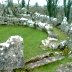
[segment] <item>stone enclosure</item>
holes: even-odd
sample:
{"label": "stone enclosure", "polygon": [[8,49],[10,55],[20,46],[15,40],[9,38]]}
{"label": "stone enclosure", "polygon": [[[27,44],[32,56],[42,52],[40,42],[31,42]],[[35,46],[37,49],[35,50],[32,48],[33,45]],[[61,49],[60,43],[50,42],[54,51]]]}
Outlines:
{"label": "stone enclosure", "polygon": [[[41,41],[41,43],[44,47],[45,48],[49,48],[53,50],[54,50],[58,49],[63,50],[67,47],[72,48],[72,38],[71,40],[72,36],[72,23],[69,25],[67,21],[67,19],[65,16],[62,22],[61,23],[60,25],[59,23],[60,21],[56,18],[51,17],[50,19],[50,17],[46,15],[42,15],[36,12],[33,17],[31,15],[23,14],[23,17],[17,18],[1,17],[0,18],[0,24],[3,25],[21,25],[28,26],[32,28],[38,29],[44,31],[48,34],[48,37],[45,39]],[[26,65],[29,68],[33,68],[41,66],[46,64],[51,63],[55,61],[60,60],[64,58],[61,53],[53,53],[55,55],[51,56],[48,56],[52,53],[46,54],[40,55],[36,57],[34,57],[29,60],[25,63],[24,64],[23,51],[23,39],[22,37],[17,35],[18,36],[11,36],[6,42],[2,43],[0,43],[0,68],[1,72],[6,71],[4,72],[9,72],[14,71],[12,70],[18,68],[22,68]],[[61,31],[67,34],[68,34],[68,40],[59,41],[58,36],[54,33],[53,28],[56,27],[60,28]],[[29,19],[27,18],[28,16],[29,18]]]}

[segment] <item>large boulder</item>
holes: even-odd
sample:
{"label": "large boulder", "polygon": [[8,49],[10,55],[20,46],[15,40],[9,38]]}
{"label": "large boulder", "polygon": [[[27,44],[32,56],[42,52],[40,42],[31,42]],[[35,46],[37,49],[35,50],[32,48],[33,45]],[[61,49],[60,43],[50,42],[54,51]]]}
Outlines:
{"label": "large boulder", "polygon": [[[5,72],[11,72],[12,70],[16,68],[21,68],[24,67],[24,59],[23,59],[23,38],[20,36],[17,35],[17,36],[12,36],[5,42],[4,43],[0,43],[0,70],[5,71]],[[6,71],[5,70],[6,70]]]}
{"label": "large boulder", "polygon": [[53,26],[49,25],[51,24],[46,24],[44,28],[47,30],[45,31],[52,31],[53,30]]}
{"label": "large boulder", "polygon": [[64,17],[60,27],[62,31],[64,31],[65,33],[66,29],[68,30],[69,29],[68,26],[67,18],[65,17]]}
{"label": "large boulder", "polygon": [[48,47],[52,49],[57,49],[59,44],[58,43],[58,39],[49,37],[47,39],[43,40],[42,39],[42,44],[46,47]]}
{"label": "large boulder", "polygon": [[38,22],[36,22],[35,25],[40,29],[45,29],[45,25],[48,23],[43,23],[40,21]]}
{"label": "large boulder", "polygon": [[35,22],[31,20],[29,20],[28,19],[27,24],[29,27],[34,27]]}
{"label": "large boulder", "polygon": [[58,19],[56,18],[51,17],[51,25],[52,23],[55,27],[58,23]]}
{"label": "large boulder", "polygon": [[20,22],[21,25],[26,25],[28,21],[29,20],[23,17],[21,17],[19,22]]}

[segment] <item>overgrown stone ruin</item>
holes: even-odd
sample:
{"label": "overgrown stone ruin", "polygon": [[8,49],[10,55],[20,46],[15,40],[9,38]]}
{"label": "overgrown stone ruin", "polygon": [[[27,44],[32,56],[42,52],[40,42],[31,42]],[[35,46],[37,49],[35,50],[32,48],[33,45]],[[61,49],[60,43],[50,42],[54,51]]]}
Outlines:
{"label": "overgrown stone ruin", "polygon": [[[63,49],[67,47],[72,48],[72,38],[71,40],[72,34],[72,24],[69,25],[67,21],[67,19],[65,16],[62,22],[59,21],[59,23],[57,18],[50,17],[46,15],[42,15],[38,13],[35,13],[34,16],[32,16],[29,14],[24,14],[19,18],[4,17],[0,17],[0,24],[3,25],[3,24],[10,25],[16,25],[14,24],[27,26],[37,29],[44,31],[43,30],[48,34],[48,37],[40,42],[42,43],[44,47],[50,48],[54,50],[55,49]],[[6,72],[6,71],[9,72],[14,70],[12,69],[19,68],[23,67],[24,63],[23,61],[23,57],[22,48],[21,49],[23,41],[21,37],[15,36],[13,37],[12,35],[5,43],[1,43],[0,45],[3,45],[4,45],[2,50],[2,46],[1,47],[1,49],[0,50],[4,52],[5,53],[5,49],[7,50],[7,54],[5,54],[7,56],[3,57],[8,60],[5,60],[5,63],[2,59],[4,54],[2,53],[1,54],[2,57],[1,58],[2,61],[1,64],[2,65],[0,70],[2,70],[2,72],[5,70],[5,71]],[[25,64],[27,67],[32,69],[33,68],[41,66],[46,64],[51,63],[55,61],[63,59],[64,57],[59,54],[55,56],[52,56],[52,57],[48,55],[44,55],[44,54],[40,56],[40,54],[38,57],[34,57],[27,61]],[[69,36],[68,40],[65,40],[59,41],[58,36],[53,32],[53,28],[54,26],[58,27],[58,28],[65,33],[67,33]],[[8,61],[8,65],[6,67],[6,65]],[[20,37],[20,41],[19,39]]]}
{"label": "overgrown stone ruin", "polygon": [[[69,47],[71,49],[72,46],[72,39],[71,38],[72,38],[72,33],[71,32],[72,30],[71,29],[72,29],[71,23],[70,25],[68,24],[67,19],[65,16],[62,22],[59,26],[60,28],[64,33],[68,34],[68,39],[67,40],[60,41],[58,40],[58,36],[53,32],[53,25],[52,25],[52,27],[51,26],[47,26],[46,30],[48,34],[48,38],[44,40],[41,41],[43,45],[46,47],[48,47],[53,49],[64,49],[65,47]],[[57,19],[53,18],[54,21],[57,21]],[[55,27],[55,24],[57,25],[58,23],[56,23],[54,24]],[[53,23],[52,24],[53,24]],[[48,24],[47,25],[48,25]],[[49,24],[50,25],[50,24]],[[44,27],[45,28],[45,27]],[[48,29],[47,29],[48,28]]]}
{"label": "overgrown stone ruin", "polygon": [[[39,28],[44,28],[46,26],[46,27],[50,25],[52,25],[52,26],[60,26],[60,27],[62,31],[66,32],[67,33],[71,36],[71,30],[72,28],[71,27],[72,27],[72,25],[71,24],[68,24],[67,19],[66,17],[64,17],[63,21],[59,21],[59,19],[56,18],[50,17],[46,15],[42,15],[38,13],[34,13],[34,15],[32,16],[30,14],[23,14],[24,16],[18,17],[18,18],[17,17],[4,17],[2,16],[0,17],[0,24],[6,24],[6,25],[15,25],[15,24],[18,24],[18,25],[27,25],[27,26],[34,27],[34,26],[39,26]],[[46,21],[42,21],[44,18]],[[39,19],[37,20],[37,19]],[[48,25],[46,26],[46,25]],[[28,17],[27,16],[28,16]],[[32,19],[33,18],[33,19]],[[64,28],[65,27],[65,28]]]}
{"label": "overgrown stone ruin", "polygon": [[23,68],[24,66],[24,60],[23,56],[24,58],[23,54],[24,56],[23,51],[23,38],[21,36],[15,35],[17,36],[12,36],[9,38],[8,39],[6,42],[0,43],[0,72],[12,72],[13,70],[14,69],[19,68]]}
{"label": "overgrown stone ruin", "polygon": [[47,39],[43,40],[42,39],[42,43],[47,49],[47,47],[53,49],[53,50],[56,49],[60,49],[60,50],[64,49],[67,45],[68,44],[67,40],[61,41],[61,42],[56,38],[48,37]]}
{"label": "overgrown stone ruin", "polygon": [[[50,17],[46,15],[42,15],[38,13],[35,13],[33,16],[34,17],[34,20],[32,20],[32,18],[30,14],[24,14],[25,15],[18,18],[15,18],[15,17],[2,17],[2,16],[0,17],[0,24],[2,25],[3,24],[5,25],[6,24],[6,25],[15,25],[16,24],[16,25],[25,25],[30,27],[39,28],[39,29],[45,29],[47,31],[48,35],[51,35],[52,34],[53,35],[53,32],[51,30],[52,30],[53,26],[58,26],[64,32],[67,33],[70,37],[72,37],[72,25],[67,22],[67,18],[66,17],[64,17],[63,21],[59,21],[59,19],[56,18]],[[45,22],[41,20],[46,19],[46,21]],[[47,29],[51,29],[51,30],[47,30]],[[29,17],[27,18],[28,15]],[[30,18],[29,17],[30,17]],[[29,18],[29,19],[28,19]],[[38,18],[39,18],[39,19]],[[37,20],[38,19],[38,20]]]}

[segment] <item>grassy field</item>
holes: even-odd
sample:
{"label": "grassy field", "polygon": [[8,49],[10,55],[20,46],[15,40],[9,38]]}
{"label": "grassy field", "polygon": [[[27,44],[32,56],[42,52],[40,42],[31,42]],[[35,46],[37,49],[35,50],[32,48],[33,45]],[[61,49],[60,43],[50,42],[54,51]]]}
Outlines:
{"label": "grassy field", "polygon": [[[46,33],[32,28],[21,26],[0,26],[0,42],[3,42],[7,40],[10,36],[15,35],[19,35],[23,37],[24,41],[24,56],[25,60],[37,55],[40,54],[44,53],[44,52],[40,47],[39,49],[41,42],[41,40],[46,38],[47,36],[47,34]],[[45,50],[45,52],[46,52],[46,51]]]}
{"label": "grassy field", "polygon": [[[41,40],[47,38],[47,34],[46,33],[32,28],[21,26],[0,26],[0,42],[3,42],[7,40],[10,36],[15,35],[19,35],[23,37],[24,41],[24,57],[25,61],[30,58],[37,55],[42,54],[49,51],[50,50],[45,50],[45,51],[40,48]],[[61,64],[62,64],[72,61],[72,59],[67,57],[66,58],[60,61],[59,61],[49,64],[46,65],[38,68],[36,68],[30,71],[31,72],[55,72],[56,68]],[[66,35],[59,30],[60,29],[54,28],[54,32],[58,35],[59,39],[62,40],[67,39],[67,35]],[[17,70],[15,71],[17,72],[25,72],[23,70],[19,69]]]}

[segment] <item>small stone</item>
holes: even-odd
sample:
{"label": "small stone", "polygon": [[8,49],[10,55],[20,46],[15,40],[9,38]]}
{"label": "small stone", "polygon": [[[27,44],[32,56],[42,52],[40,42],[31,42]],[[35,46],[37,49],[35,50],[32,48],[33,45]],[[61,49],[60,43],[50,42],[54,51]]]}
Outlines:
{"label": "small stone", "polygon": [[3,55],[3,53],[0,54]]}
{"label": "small stone", "polygon": [[14,53],[13,57],[17,56],[15,55]]}
{"label": "small stone", "polygon": [[2,48],[4,47],[0,48],[1,52],[4,48]]}

